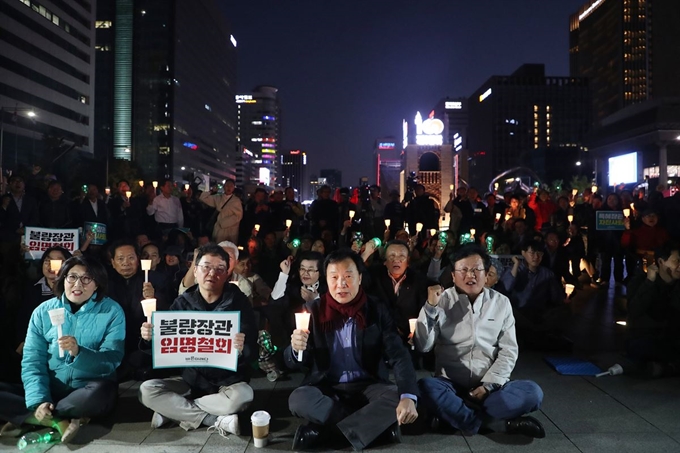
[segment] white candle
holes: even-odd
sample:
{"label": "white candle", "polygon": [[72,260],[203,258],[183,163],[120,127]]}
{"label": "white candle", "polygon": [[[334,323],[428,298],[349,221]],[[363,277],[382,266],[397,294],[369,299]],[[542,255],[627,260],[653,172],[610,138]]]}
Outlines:
{"label": "white candle", "polygon": [[349,210],[349,216],[350,220],[353,220],[353,218],[355,215],[355,211],[353,210]]}
{"label": "white candle", "polygon": [[184,186],[185,191],[187,191],[189,189],[190,185],[191,184],[185,183]]}
{"label": "white candle", "polygon": [[286,226],[286,228],[290,228],[292,224],[292,220],[291,219],[287,219],[285,222]]}
{"label": "white candle", "polygon": [[153,181],[152,184],[154,188],[157,188],[158,186],[158,181]]}
{"label": "white candle", "polygon": [[391,219],[385,219],[385,224],[387,228],[389,228],[391,224]]}
{"label": "white candle", "polygon": [[596,193],[598,189],[597,185],[593,185],[591,188],[591,192],[594,194]]}
{"label": "white candle", "polygon": [[143,260],[145,259],[141,260],[141,266],[145,273],[145,282],[148,282],[148,272],[151,268],[152,264],[152,260]]}
{"label": "white candle", "polygon": [[141,181],[138,181],[139,186],[143,188],[144,186],[144,181],[140,180]]}
{"label": "white candle", "polygon": [[437,231],[436,229],[430,229],[430,234],[431,236],[435,236],[435,235]]}
{"label": "white candle", "polygon": [[255,227],[256,232],[259,232],[260,230],[260,226],[259,224],[255,224],[254,229]]}
{"label": "white candle", "polygon": [[147,318],[147,322],[151,325],[152,319],[152,313],[157,310],[156,309],[156,301],[155,297],[150,299],[145,299],[141,301],[142,306],[144,314]]}
{"label": "white candle", "polygon": [[570,224],[574,221],[573,220],[574,216],[570,214],[567,217]]}
{"label": "white candle", "polygon": [[[299,330],[303,330],[308,332],[311,313],[303,312],[301,313],[295,313],[296,327]],[[299,351],[298,360],[301,361],[303,360],[303,351]]]}
{"label": "white candle", "polygon": [[578,193],[578,189],[573,189],[572,192],[572,196],[575,197]]}
{"label": "white candle", "polygon": [[454,187],[454,184],[450,184],[450,186],[449,186],[451,191],[453,191]]}
{"label": "white candle", "polygon": [[565,290],[567,297],[571,296],[575,288],[576,287],[572,284],[566,284],[565,286]]}
{"label": "white candle", "polygon": [[476,231],[473,227],[472,229],[471,227],[470,232],[471,237],[474,237],[475,235]]}
{"label": "white candle", "polygon": [[130,198],[132,194],[132,192],[130,191],[126,191],[125,194],[127,199],[131,199]]}
{"label": "white candle", "polygon": [[[49,315],[52,326],[57,326],[57,340],[63,336],[62,327],[65,321],[65,308],[57,308],[48,311],[48,315]],[[63,349],[59,348],[59,357],[62,358],[64,357],[64,353]]]}
{"label": "white candle", "polygon": [[105,188],[105,193],[107,196],[111,194],[110,193],[111,189],[108,187]]}
{"label": "white candle", "polygon": [[508,212],[505,216],[505,220],[507,221],[511,218],[511,214],[509,213]]}
{"label": "white candle", "polygon": [[416,223],[416,232],[419,233],[421,232],[423,228],[423,224],[419,222],[420,223]]}
{"label": "white candle", "polygon": [[630,215],[630,210],[629,208],[625,208],[624,210],[623,208],[623,213],[626,218],[628,218]]}
{"label": "white candle", "polygon": [[495,217],[497,222],[498,221],[499,221],[501,217],[501,213],[496,213]]}
{"label": "white candle", "polygon": [[[416,327],[417,322],[417,318],[412,318],[410,319],[409,320],[409,324],[412,342],[416,341],[414,339]],[[412,351],[415,347],[413,343],[411,346]]]}

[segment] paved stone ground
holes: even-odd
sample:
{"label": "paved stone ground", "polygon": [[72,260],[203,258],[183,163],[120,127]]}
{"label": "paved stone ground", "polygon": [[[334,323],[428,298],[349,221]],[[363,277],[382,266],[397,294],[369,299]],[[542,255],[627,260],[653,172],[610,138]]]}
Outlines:
{"label": "paved stone ground", "polygon": [[[575,295],[572,305],[574,314],[571,331],[575,344],[574,356],[590,360],[605,369],[615,363],[622,363],[627,373],[621,376],[599,378],[560,376],[543,361],[543,353],[522,352],[513,377],[517,379],[533,379],[544,389],[545,397],[542,409],[534,415],[544,423],[547,434],[546,439],[534,440],[500,434],[466,437],[460,435],[428,434],[404,437],[404,444],[376,447],[375,450],[403,451],[490,452],[633,452],[637,453],[680,452],[680,389],[677,378],[647,380],[630,373],[630,367],[621,354],[624,328],[616,325],[615,320],[624,318],[619,308],[621,289],[599,290],[586,288]],[[84,453],[191,452],[211,453],[256,452],[250,436],[249,413],[242,417],[243,436],[231,436],[226,439],[203,429],[188,433],[176,427],[154,430],[148,425],[152,414],[137,402],[138,383],[130,382],[121,385],[119,406],[110,421],[84,426],[73,445],[44,447],[54,453],[73,451]],[[265,451],[290,451],[292,443],[292,436],[298,423],[287,410],[287,396],[303,377],[295,373],[285,380],[270,384],[263,376],[251,381],[257,395],[251,410],[264,409],[273,415],[272,430],[274,435]],[[15,439],[0,439],[0,451],[15,451]]]}

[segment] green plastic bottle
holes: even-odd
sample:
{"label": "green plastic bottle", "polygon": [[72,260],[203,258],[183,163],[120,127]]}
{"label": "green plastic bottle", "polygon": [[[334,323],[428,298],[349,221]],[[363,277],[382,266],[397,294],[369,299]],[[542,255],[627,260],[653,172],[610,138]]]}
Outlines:
{"label": "green plastic bottle", "polygon": [[17,443],[17,448],[21,451],[28,452],[37,451],[41,444],[47,444],[59,442],[61,437],[58,433],[53,431],[44,434],[40,434],[35,432],[30,432],[21,437]]}

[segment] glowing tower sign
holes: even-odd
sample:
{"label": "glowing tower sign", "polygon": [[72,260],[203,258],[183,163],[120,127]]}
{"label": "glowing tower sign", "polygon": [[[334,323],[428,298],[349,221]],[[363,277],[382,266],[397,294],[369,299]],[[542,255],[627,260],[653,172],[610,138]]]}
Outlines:
{"label": "glowing tower sign", "polygon": [[443,142],[444,123],[440,120],[434,117],[434,111],[432,111],[427,119],[423,121],[421,114],[417,112],[414,123],[416,127],[416,144],[422,146],[441,146]]}

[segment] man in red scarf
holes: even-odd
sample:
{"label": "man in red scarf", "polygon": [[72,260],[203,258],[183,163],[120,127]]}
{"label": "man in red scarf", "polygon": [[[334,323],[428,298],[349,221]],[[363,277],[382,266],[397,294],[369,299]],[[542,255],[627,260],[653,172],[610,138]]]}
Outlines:
{"label": "man in red scarf", "polygon": [[[360,257],[350,251],[341,250],[330,254],[324,264],[329,291],[306,305],[305,309],[311,313],[309,329],[296,329],[291,338],[291,344],[285,351],[286,362],[290,368],[306,367],[309,371],[301,386],[293,391],[289,399],[289,407],[292,413],[309,423],[298,427],[293,442],[293,450],[299,451],[318,447],[321,440],[330,438],[334,431],[339,431],[350,443],[355,450],[363,450],[384,433],[388,440],[400,442],[400,425],[413,423],[418,415],[415,405],[419,396],[415,372],[408,351],[402,342],[386,304],[367,297],[361,285],[363,265]],[[383,357],[387,357],[394,371],[396,386],[390,382]]]}

